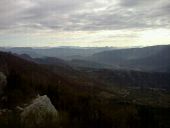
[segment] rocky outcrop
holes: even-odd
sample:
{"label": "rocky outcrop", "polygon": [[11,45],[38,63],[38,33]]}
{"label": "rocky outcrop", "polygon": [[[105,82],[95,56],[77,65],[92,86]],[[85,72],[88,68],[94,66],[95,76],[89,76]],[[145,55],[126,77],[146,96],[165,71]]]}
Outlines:
{"label": "rocky outcrop", "polygon": [[24,108],[22,113],[21,114],[21,119],[22,127],[25,128],[47,128],[45,127],[53,128],[57,128],[58,122],[58,112],[52,104],[49,98],[45,95],[43,96],[39,96],[29,105],[25,108]]}

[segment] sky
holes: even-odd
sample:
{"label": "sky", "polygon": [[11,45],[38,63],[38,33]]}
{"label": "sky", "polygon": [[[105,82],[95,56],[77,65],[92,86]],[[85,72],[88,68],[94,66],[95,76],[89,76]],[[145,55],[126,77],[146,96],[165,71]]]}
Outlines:
{"label": "sky", "polygon": [[170,44],[170,0],[0,0],[0,46],[5,47],[43,47],[70,46],[93,47],[102,47],[106,46],[121,47],[129,47],[144,46],[159,45]]}

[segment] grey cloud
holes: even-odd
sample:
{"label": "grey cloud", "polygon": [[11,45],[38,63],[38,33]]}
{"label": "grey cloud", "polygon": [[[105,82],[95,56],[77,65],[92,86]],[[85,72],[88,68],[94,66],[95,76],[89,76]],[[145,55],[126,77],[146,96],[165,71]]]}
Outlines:
{"label": "grey cloud", "polygon": [[[1,19],[0,24],[0,31],[7,29],[23,28],[23,31],[25,30],[24,28],[37,29],[39,30],[50,29],[58,31],[59,30],[66,30],[70,31],[85,30],[91,31],[96,30],[106,30],[123,29],[127,29],[140,28],[141,29],[157,27],[170,27],[170,13],[169,15],[170,7],[170,2],[167,0],[155,0],[153,3],[153,0],[118,0],[118,5],[113,5],[114,0],[107,1],[107,4],[103,4],[95,0],[47,0],[7,0],[0,0],[0,15]],[[95,12],[94,9],[98,9],[100,10]],[[100,9],[106,7],[101,10]]]}
{"label": "grey cloud", "polygon": [[144,6],[148,5],[148,6],[152,3],[153,4],[159,0],[152,1],[154,0],[120,0],[120,4],[123,6],[131,7],[138,6]]}

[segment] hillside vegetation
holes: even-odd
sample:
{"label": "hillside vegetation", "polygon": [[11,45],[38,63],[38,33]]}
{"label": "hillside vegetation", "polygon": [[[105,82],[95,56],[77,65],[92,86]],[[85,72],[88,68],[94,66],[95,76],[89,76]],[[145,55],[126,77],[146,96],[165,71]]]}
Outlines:
{"label": "hillside vegetation", "polygon": [[[169,121],[170,109],[169,77],[169,73],[156,74],[131,71],[132,72],[120,71],[100,70],[81,68],[83,69],[76,69],[73,67],[67,66],[59,63],[51,64],[45,63],[42,61],[33,59],[29,60],[9,53],[0,52],[0,70],[7,78],[7,83],[0,100],[1,104],[0,109],[1,107],[0,120],[0,127],[7,128],[11,127],[16,128],[21,127],[20,113],[16,109],[17,106],[24,108],[25,105],[29,105],[32,100],[38,95],[47,95],[59,113],[60,118],[60,122],[52,127],[73,128],[145,128],[166,128],[170,127]],[[142,84],[141,81],[145,81]]]}

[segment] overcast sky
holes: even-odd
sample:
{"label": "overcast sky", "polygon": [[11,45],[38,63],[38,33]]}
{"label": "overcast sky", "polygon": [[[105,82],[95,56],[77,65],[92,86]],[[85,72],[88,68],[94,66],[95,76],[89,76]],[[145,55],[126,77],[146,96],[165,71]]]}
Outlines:
{"label": "overcast sky", "polygon": [[0,0],[0,46],[41,46],[51,46],[49,47],[58,46],[109,46],[120,47],[143,46],[165,44],[170,44],[170,0]]}

